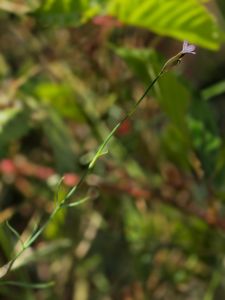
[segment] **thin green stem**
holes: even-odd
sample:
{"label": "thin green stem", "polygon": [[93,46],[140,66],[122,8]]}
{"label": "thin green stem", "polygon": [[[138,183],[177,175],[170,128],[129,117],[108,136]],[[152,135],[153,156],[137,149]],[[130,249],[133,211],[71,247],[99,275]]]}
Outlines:
{"label": "thin green stem", "polygon": [[144,93],[138,100],[134,105],[132,108],[112,130],[98,149],[94,157],[90,163],[88,167],[88,169],[90,169],[94,167],[95,163],[99,157],[103,152],[105,148],[105,147],[109,142],[114,134],[121,126],[125,121],[133,115],[137,108],[154,85],[161,76],[162,74],[162,72],[160,72],[157,76],[151,83],[147,88]]}
{"label": "thin green stem", "polygon": [[59,210],[64,207],[72,207],[87,200],[88,196],[80,201],[77,201],[73,203],[67,204],[66,203],[82,184],[91,170],[94,166],[98,158],[105,153],[104,150],[106,146],[109,142],[115,133],[125,121],[133,115],[137,108],[151,89],[160,77],[161,77],[162,73],[161,71],[147,88],[143,94],[133,106],[132,108],[122,119],[111,131],[104,141],[99,147],[95,155],[89,164],[86,170],[80,178],[78,182],[67,194],[63,200],[59,203],[57,205],[50,215],[45,223],[41,227],[38,231],[31,235],[31,237],[23,244],[23,248],[15,256],[9,263],[5,275],[7,275],[12,268],[13,264],[22,253],[38,238]]}

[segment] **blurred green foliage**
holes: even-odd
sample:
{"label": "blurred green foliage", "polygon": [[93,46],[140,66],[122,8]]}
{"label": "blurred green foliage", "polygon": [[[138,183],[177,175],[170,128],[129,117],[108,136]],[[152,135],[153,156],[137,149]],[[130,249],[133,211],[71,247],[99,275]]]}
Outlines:
{"label": "blurred green foliage", "polygon": [[[0,250],[1,299],[49,299],[100,300],[119,299],[123,300],[168,299],[216,300],[225,298],[224,263],[225,233],[225,178],[224,65],[224,1],[172,0],[46,0],[2,0],[0,4],[0,169],[1,176],[0,187]],[[164,75],[156,84],[134,115],[121,126],[108,146],[106,155],[99,157],[94,168],[78,191],[73,197],[73,201],[88,196],[91,200],[76,207],[65,208],[53,218],[44,232],[15,263],[11,271],[4,277],[4,266],[19,250],[21,246],[18,234],[23,242],[45,222],[55,206],[78,181],[94,156],[98,147],[114,127],[127,113],[149,84],[155,78],[167,59],[181,51],[183,39],[198,46],[195,56],[185,56],[177,69]],[[24,287],[4,285],[3,281],[25,283]],[[63,183],[57,198],[57,184],[63,175]],[[38,291],[31,284],[43,283]],[[55,286],[47,286],[53,279]],[[12,225],[16,232],[9,229]]]}

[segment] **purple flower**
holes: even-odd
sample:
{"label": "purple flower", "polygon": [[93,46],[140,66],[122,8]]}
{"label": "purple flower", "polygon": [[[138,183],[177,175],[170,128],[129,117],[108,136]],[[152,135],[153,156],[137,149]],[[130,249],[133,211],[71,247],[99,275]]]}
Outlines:
{"label": "purple flower", "polygon": [[179,64],[184,56],[186,55],[184,54],[196,54],[195,49],[197,48],[193,45],[187,43],[189,42],[185,41],[184,40],[182,51],[181,51],[177,54],[168,60],[164,65],[160,73],[161,74],[168,71],[173,67]]}
{"label": "purple flower", "polygon": [[190,54],[188,53],[192,54],[196,54],[195,50],[196,48],[195,46],[190,44],[190,46],[187,41],[184,41],[183,43],[183,47],[181,52],[183,53],[181,54]]}

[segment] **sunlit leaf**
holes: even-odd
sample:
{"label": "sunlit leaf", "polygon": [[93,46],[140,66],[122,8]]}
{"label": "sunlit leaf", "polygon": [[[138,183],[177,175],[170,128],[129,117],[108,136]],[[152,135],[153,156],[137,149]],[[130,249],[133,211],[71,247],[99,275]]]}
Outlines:
{"label": "sunlit leaf", "polygon": [[196,0],[188,0],[184,1],[176,0],[114,0],[110,2],[109,9],[109,13],[117,17],[121,21],[127,24],[144,27],[158,34],[173,37],[182,40],[189,40],[190,42],[213,50],[218,49],[222,36],[222,32],[219,28],[214,18],[200,2]]}

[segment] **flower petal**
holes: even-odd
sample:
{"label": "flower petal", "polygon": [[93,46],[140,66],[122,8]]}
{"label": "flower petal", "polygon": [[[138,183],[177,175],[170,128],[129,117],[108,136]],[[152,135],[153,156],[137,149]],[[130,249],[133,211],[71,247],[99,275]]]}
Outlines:
{"label": "flower petal", "polygon": [[187,46],[186,50],[189,52],[191,52],[195,51],[196,47],[194,45],[191,45]]}
{"label": "flower petal", "polygon": [[186,41],[183,42],[183,47],[181,52],[185,54],[186,53],[196,54],[195,53],[195,49],[196,49],[195,45],[190,45],[192,44],[188,45],[190,44]]}
{"label": "flower petal", "polygon": [[183,47],[182,51],[183,51],[187,48],[188,44],[188,41],[184,41],[183,43]]}

